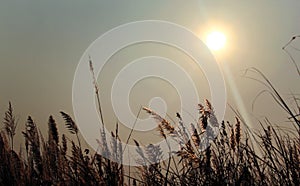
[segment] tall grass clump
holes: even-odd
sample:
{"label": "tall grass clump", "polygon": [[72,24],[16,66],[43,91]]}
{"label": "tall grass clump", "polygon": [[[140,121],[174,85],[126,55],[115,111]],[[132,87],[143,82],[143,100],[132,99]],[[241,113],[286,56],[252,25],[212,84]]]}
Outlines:
{"label": "tall grass clump", "polygon": [[219,135],[209,141],[210,145],[203,145],[207,142],[202,138],[211,130],[210,126],[216,125],[212,106],[207,99],[205,106],[199,105],[199,119],[197,123],[192,123],[189,129],[185,127],[183,118],[177,113],[177,123],[175,124],[160,116],[153,110],[147,108],[143,109],[158,121],[157,129],[163,141],[169,136],[176,139],[180,148],[177,152],[170,152],[169,159],[162,160],[162,151],[159,145],[148,144],[143,150],[139,142],[135,141],[140,157],[141,166],[130,168],[136,172],[131,174],[120,164],[115,162],[121,162],[122,155],[124,148],[120,142],[118,124],[115,131],[111,133],[112,143],[108,144],[106,136],[101,136],[98,140],[99,146],[102,150],[108,150],[110,160],[88,149],[83,149],[80,142],[79,132],[76,124],[72,117],[64,112],[61,112],[65,124],[71,135],[76,135],[77,141],[70,140],[67,134],[59,134],[56,121],[51,115],[48,120],[48,139],[43,137],[32,117],[28,117],[23,131],[25,151],[21,150],[17,153],[11,144],[11,133],[5,128],[0,134],[0,185],[220,185],[299,185],[300,181],[300,154],[300,132],[296,121],[291,120],[295,126],[295,131],[291,133],[279,128],[266,119],[259,122],[263,130],[256,132],[249,129],[242,129],[245,124],[241,118],[236,117],[234,122],[224,121],[219,122]]}
{"label": "tall grass clump", "polygon": [[[120,138],[119,123],[116,124],[116,130],[107,135],[101,105],[100,93],[93,70],[91,58],[89,62],[100,116],[103,125],[100,128],[100,135],[97,141],[99,146],[97,152],[83,147],[80,136],[80,132],[76,123],[70,114],[62,111],[60,113],[64,123],[57,123],[53,116],[49,116],[44,126],[48,126],[48,136],[43,136],[33,118],[29,115],[23,127],[23,147],[17,152],[14,147],[14,138],[17,133],[17,122],[12,105],[10,101],[4,116],[3,123],[4,127],[0,132],[0,185],[123,185],[190,185],[280,185],[300,185],[300,115],[299,98],[292,96],[296,106],[292,107],[263,73],[257,69],[251,68],[247,70],[246,75],[250,72],[257,74],[253,79],[263,84],[266,88],[259,95],[265,92],[269,93],[278,105],[285,113],[293,130],[287,131],[271,122],[267,117],[256,123],[263,129],[258,131],[249,128],[245,121],[236,111],[236,117],[229,121],[218,121],[215,115],[213,105],[206,99],[203,104],[198,104],[199,115],[197,120],[193,123],[186,123],[180,112],[176,114],[177,121],[171,121],[161,116],[151,109],[144,107],[140,109],[152,116],[157,122],[157,130],[160,137],[169,145],[168,137],[174,139],[180,149],[174,152],[169,146],[169,155],[167,159],[163,160],[163,152],[160,146],[155,144],[147,144],[144,149],[139,142],[131,138],[132,129],[125,144],[132,140],[135,144],[139,158],[137,162],[141,166],[129,167],[122,166],[124,149],[127,147],[122,145]],[[64,125],[70,134],[61,134],[57,128]],[[217,127],[218,135],[213,135]],[[299,37],[294,36],[291,41]]]}

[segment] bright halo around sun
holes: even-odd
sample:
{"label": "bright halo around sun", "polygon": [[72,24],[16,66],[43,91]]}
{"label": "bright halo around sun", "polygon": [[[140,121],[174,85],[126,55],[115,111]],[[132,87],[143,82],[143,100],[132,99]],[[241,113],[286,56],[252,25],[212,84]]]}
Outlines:
{"label": "bright halo around sun", "polygon": [[224,47],[226,43],[226,36],[221,32],[215,31],[213,32],[212,32],[207,35],[206,42],[207,46],[212,50],[217,51],[223,48],[224,48]]}

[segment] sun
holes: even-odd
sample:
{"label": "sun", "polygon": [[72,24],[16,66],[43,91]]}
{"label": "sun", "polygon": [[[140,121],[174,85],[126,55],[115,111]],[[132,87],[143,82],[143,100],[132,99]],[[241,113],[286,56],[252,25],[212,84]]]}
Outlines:
{"label": "sun", "polygon": [[217,51],[223,48],[224,48],[224,47],[226,43],[226,37],[222,32],[216,31],[212,31],[214,32],[209,33],[206,38],[206,43],[208,47],[212,50]]}

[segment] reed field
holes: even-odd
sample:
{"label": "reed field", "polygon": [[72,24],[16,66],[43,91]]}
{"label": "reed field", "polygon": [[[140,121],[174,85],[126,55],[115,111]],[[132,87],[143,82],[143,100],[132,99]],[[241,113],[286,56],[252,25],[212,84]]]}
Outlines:
{"label": "reed field", "polygon": [[[183,125],[185,121],[181,117],[180,113],[175,113],[178,119],[174,123],[158,115],[154,110],[144,107],[142,111],[146,112],[157,121],[157,132],[164,141],[169,136],[179,139],[180,150],[172,153],[169,159],[162,161],[162,150],[160,146],[150,144],[143,151],[138,141],[130,138],[135,143],[141,162],[154,162],[148,166],[142,164],[134,167],[124,166],[101,156],[90,149],[83,148],[79,130],[75,121],[68,113],[60,112],[61,116],[65,123],[57,123],[53,117],[49,115],[48,124],[48,136],[43,136],[32,117],[28,116],[25,126],[17,123],[12,104],[9,102],[3,121],[3,128],[0,134],[0,185],[190,185],[296,185],[300,185],[300,122],[299,117],[300,111],[299,98],[294,96],[294,105],[289,105],[264,74],[255,68],[247,69],[254,72],[280,107],[284,110],[289,121],[286,125],[290,125],[293,131],[287,131],[270,122],[267,117],[257,123],[263,129],[258,132],[250,130],[247,124],[237,111],[236,117],[216,123],[213,105],[207,100],[198,105],[199,113],[198,122],[190,124],[193,130],[187,130]],[[113,143],[108,143],[104,130],[98,138],[104,150],[112,157],[120,158],[124,148],[120,142],[117,124],[116,130],[112,132]],[[216,138],[210,139],[210,146],[203,149],[203,138],[211,129],[212,124],[219,126],[219,134]],[[14,145],[14,139],[16,135],[23,135],[24,150],[17,149]],[[58,125],[65,125],[69,133],[61,134],[58,130]],[[97,84],[94,82],[98,103],[101,108]],[[16,127],[22,128],[22,134],[16,133]],[[181,130],[175,130],[174,125],[181,126]],[[298,68],[295,62],[295,68],[297,73]],[[91,62],[91,71],[93,70]]]}

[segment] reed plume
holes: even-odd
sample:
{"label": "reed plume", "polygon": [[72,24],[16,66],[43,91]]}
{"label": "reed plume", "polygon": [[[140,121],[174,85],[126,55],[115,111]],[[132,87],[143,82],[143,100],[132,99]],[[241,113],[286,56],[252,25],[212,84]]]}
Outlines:
{"label": "reed plume", "polygon": [[235,141],[237,146],[239,146],[241,138],[241,126],[240,121],[236,116],[235,134]]}
{"label": "reed plume", "polygon": [[153,118],[159,122],[159,125],[161,125],[163,129],[167,130],[170,133],[168,134],[173,134],[175,131],[174,127],[170,124],[170,122],[163,118],[158,114],[152,110],[146,107],[143,107],[143,111],[144,110],[148,113],[153,116]]}
{"label": "reed plume", "polygon": [[67,128],[71,134],[75,134],[80,148],[81,150],[81,143],[79,138],[78,129],[77,125],[76,124],[70,116],[66,113],[62,111],[60,112],[62,116],[65,121],[65,124]]}
{"label": "reed plume", "polygon": [[13,108],[11,102],[9,102],[8,110],[5,113],[4,121],[3,122],[5,126],[5,129],[7,133],[10,138],[11,142],[11,147],[13,151],[14,148],[14,137],[16,133],[15,133],[17,125],[17,122],[15,117],[13,113]]}

